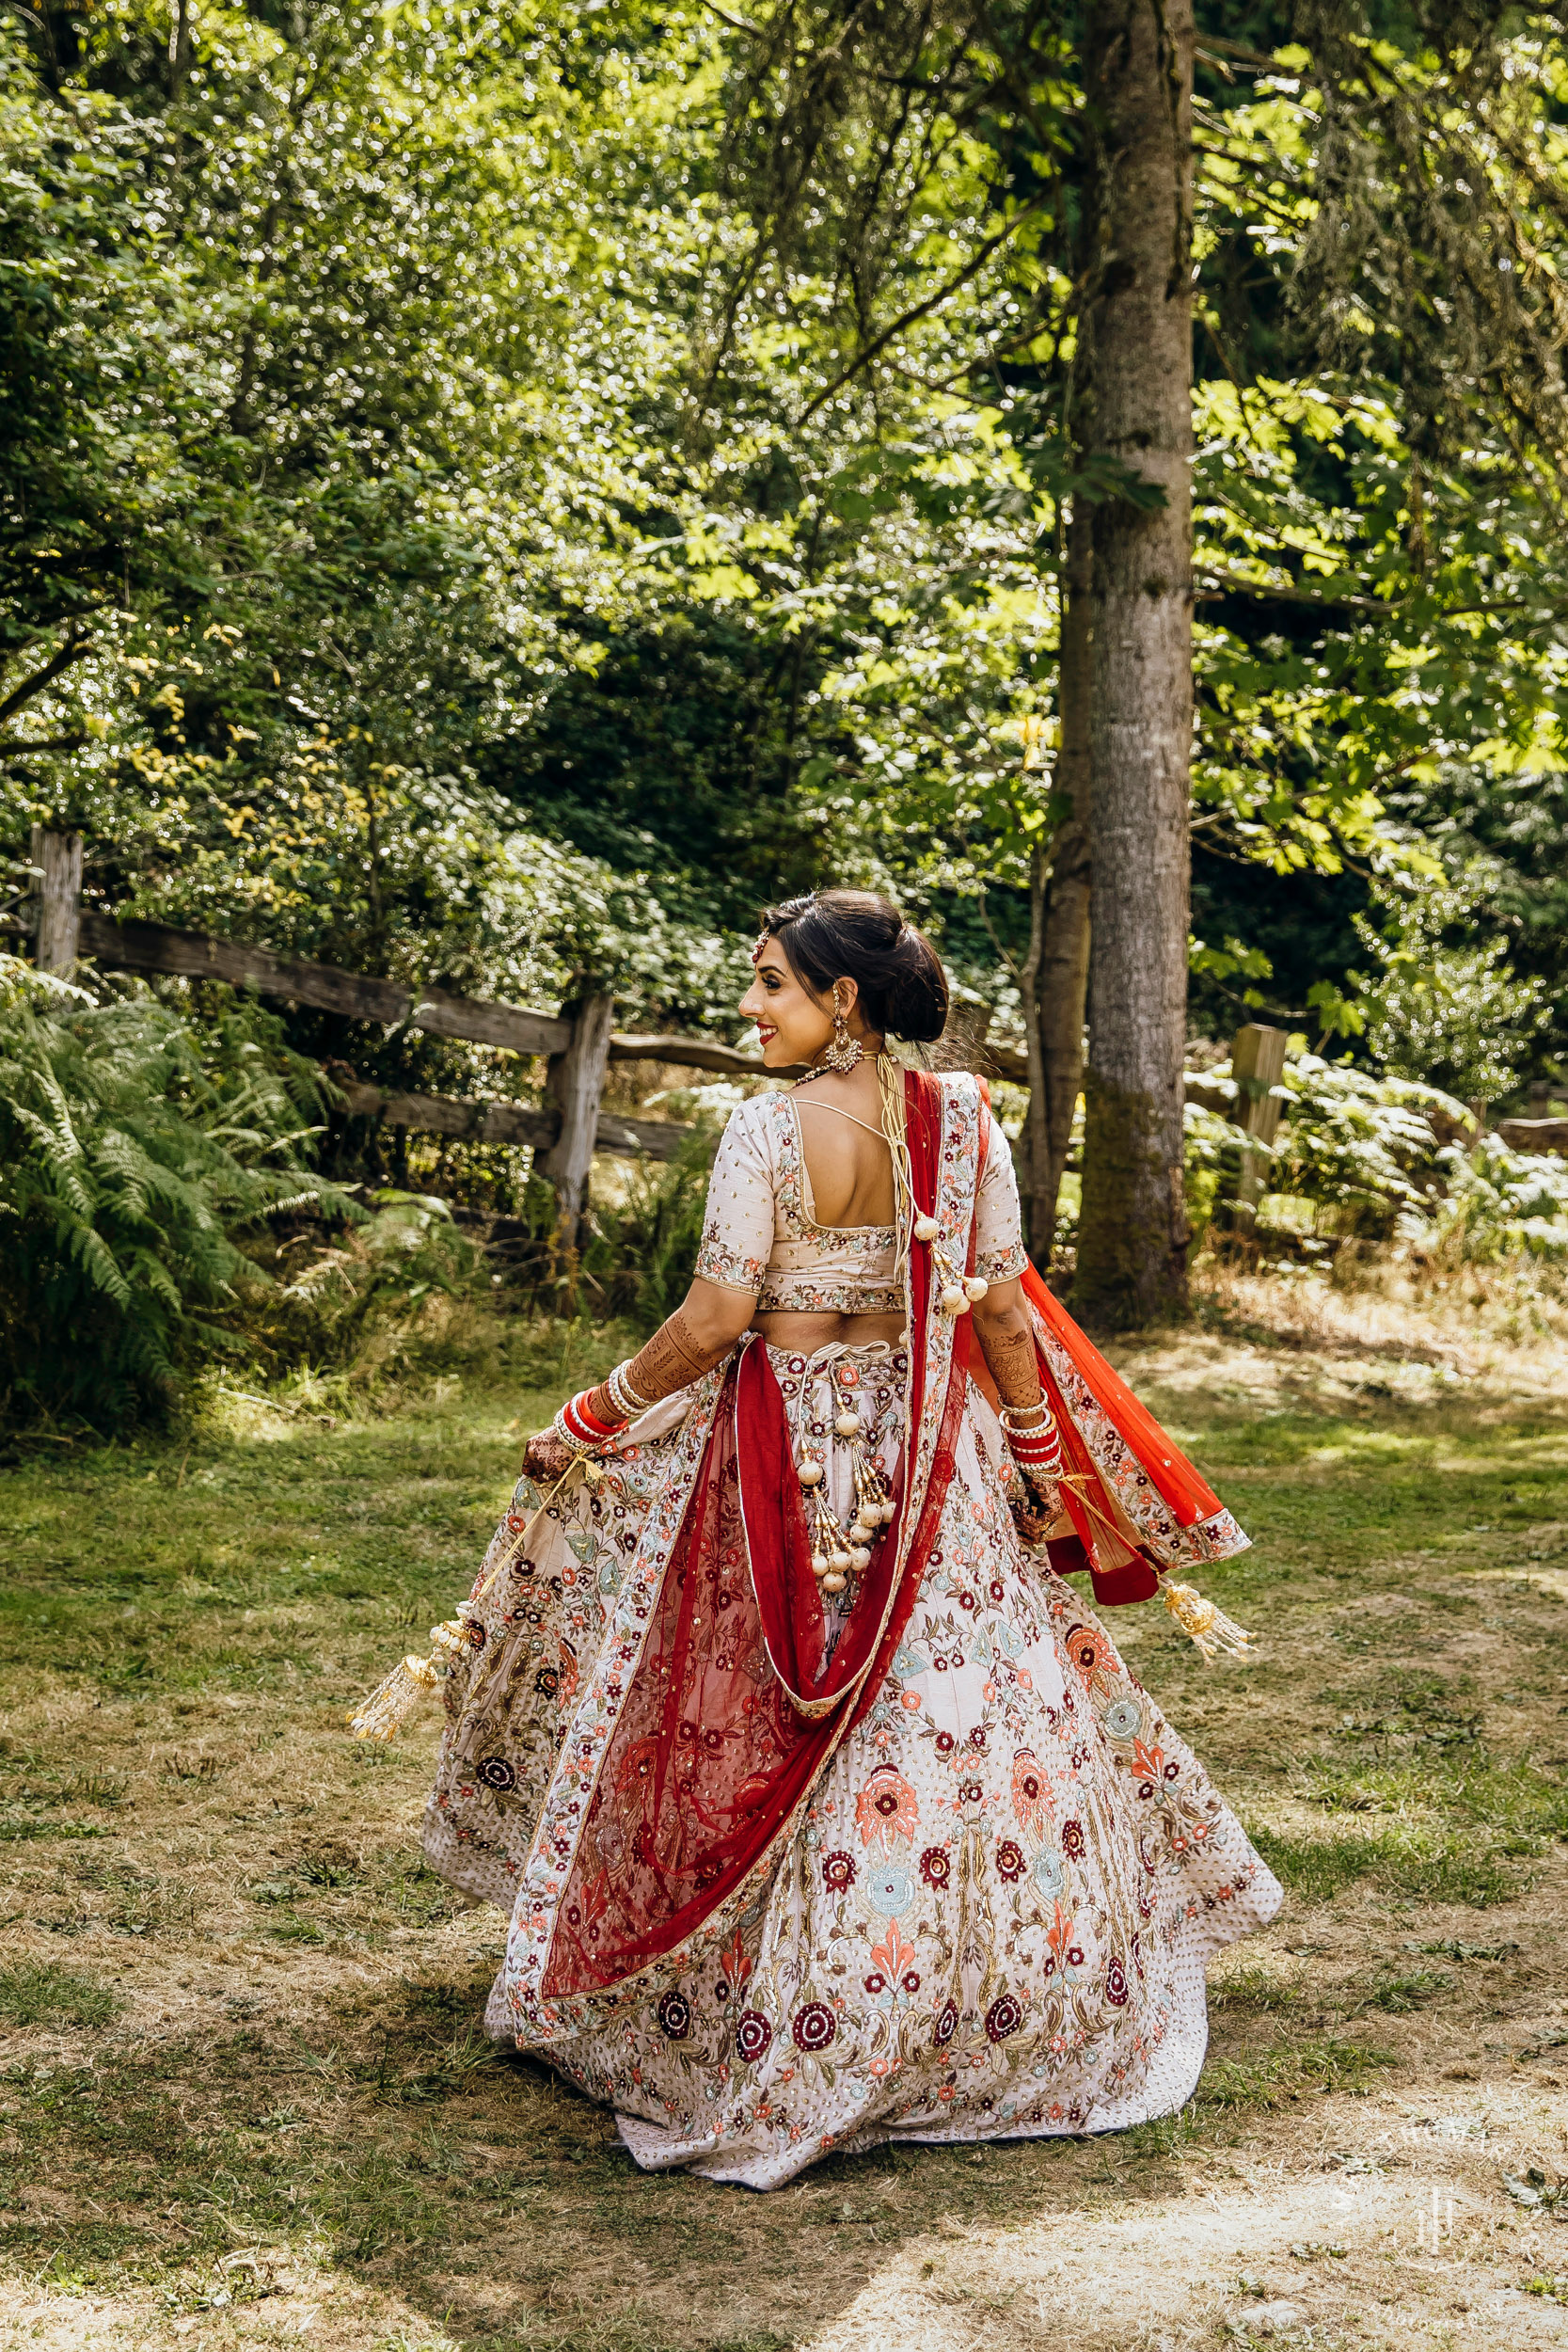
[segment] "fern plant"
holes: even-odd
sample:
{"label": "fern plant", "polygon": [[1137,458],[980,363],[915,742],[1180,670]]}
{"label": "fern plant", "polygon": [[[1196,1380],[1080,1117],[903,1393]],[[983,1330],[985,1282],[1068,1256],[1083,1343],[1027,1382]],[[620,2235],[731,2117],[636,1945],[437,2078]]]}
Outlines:
{"label": "fern plant", "polygon": [[305,1166],[323,1108],[322,1082],[313,1066],[282,1046],[278,1024],[252,1004],[230,1000],[203,1026],[140,989],[98,997],[0,955],[0,1417],[71,1416],[104,1430],[167,1410],[182,1366],[208,1350],[236,1344],[224,1326],[244,1291],[268,1279],[245,1257],[236,1237],[273,1211],[309,1203],[347,1217],[363,1213]]}

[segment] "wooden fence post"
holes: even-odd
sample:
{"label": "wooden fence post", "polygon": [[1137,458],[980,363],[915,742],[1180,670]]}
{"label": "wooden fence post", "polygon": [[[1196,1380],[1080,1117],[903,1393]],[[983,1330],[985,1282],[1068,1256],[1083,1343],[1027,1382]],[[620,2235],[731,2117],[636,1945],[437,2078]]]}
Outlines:
{"label": "wooden fence post", "polygon": [[613,1015],[613,997],[594,992],[583,998],[576,1010],[569,1046],[547,1063],[546,1094],[560,1109],[561,1122],[558,1137],[541,1163],[542,1171],[553,1181],[559,1206],[559,1246],[575,1250],[584,1209],[610,1050]]}
{"label": "wooden fence post", "polygon": [[78,961],[81,920],[81,890],[83,868],[83,835],[37,826],[32,829],[30,863],[42,873],[35,887],[38,910],[34,961],[40,971],[68,976]]}
{"label": "wooden fence post", "polygon": [[[1232,1046],[1231,1072],[1240,1091],[1230,1117],[1248,1139],[1272,1147],[1279,1126],[1282,1104],[1272,1092],[1283,1074],[1288,1039],[1286,1031],[1249,1023],[1237,1031]],[[1251,1232],[1263,1188],[1264,1157],[1243,1143],[1241,1175],[1236,1197],[1237,1222],[1240,1230]]]}

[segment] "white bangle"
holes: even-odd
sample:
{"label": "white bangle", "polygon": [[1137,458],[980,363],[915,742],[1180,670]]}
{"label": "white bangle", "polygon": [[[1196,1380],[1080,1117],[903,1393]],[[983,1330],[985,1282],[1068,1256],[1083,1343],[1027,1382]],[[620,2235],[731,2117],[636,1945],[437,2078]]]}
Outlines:
{"label": "white bangle", "polygon": [[576,1458],[580,1458],[594,1453],[597,1449],[594,1442],[585,1441],[572,1432],[566,1423],[563,1406],[552,1420],[551,1429],[563,1447]]}
{"label": "white bangle", "polygon": [[628,1359],[615,1368],[609,1375],[604,1385],[612,1401],[629,1421],[649,1409],[654,1400],[643,1398],[631,1385],[629,1374],[632,1359]]}

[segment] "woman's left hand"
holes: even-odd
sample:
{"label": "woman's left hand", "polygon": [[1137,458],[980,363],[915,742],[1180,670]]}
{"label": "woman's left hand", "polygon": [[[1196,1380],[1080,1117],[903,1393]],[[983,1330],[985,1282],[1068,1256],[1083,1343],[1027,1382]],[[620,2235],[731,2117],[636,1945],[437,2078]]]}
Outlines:
{"label": "woman's left hand", "polygon": [[1042,1480],[1038,1487],[1029,1477],[1020,1477],[1022,1493],[1013,1504],[1013,1525],[1028,1546],[1039,1546],[1046,1541],[1046,1531],[1060,1516],[1060,1490],[1054,1480]]}

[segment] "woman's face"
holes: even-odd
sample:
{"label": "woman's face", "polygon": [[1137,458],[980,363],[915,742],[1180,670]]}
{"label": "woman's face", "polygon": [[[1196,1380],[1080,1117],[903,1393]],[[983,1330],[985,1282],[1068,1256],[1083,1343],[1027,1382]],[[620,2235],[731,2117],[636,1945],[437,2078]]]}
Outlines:
{"label": "woman's face", "polygon": [[[833,1038],[832,998],[820,1004],[794,972],[776,938],[765,940],[755,964],[753,981],[738,1007],[741,1013],[756,1023],[764,1061],[770,1069],[812,1062]],[[855,1010],[856,983],[845,979],[838,984],[838,995],[852,1032],[862,1028]]]}

